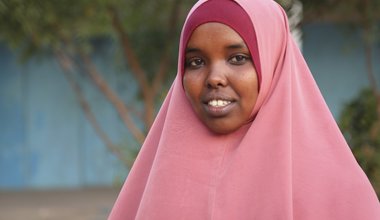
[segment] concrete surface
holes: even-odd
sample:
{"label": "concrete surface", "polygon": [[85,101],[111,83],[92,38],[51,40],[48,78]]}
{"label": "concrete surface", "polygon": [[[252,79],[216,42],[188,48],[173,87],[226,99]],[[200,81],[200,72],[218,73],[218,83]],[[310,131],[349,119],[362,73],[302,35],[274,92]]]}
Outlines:
{"label": "concrete surface", "polygon": [[105,220],[107,217],[116,199],[120,189],[84,189],[82,190],[66,190],[44,191],[7,192],[0,192],[0,220],[73,220]]}

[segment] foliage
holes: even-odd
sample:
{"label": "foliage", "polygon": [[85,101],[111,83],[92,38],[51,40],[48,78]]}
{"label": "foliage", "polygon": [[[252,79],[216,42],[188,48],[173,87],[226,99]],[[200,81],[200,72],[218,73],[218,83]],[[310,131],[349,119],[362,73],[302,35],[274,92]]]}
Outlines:
{"label": "foliage", "polygon": [[292,4],[297,0],[276,0],[276,2],[280,4],[286,11],[290,8],[291,8]]}
{"label": "foliage", "polygon": [[304,23],[316,21],[320,21],[337,22],[348,24],[354,27],[359,28],[363,30],[363,38],[364,42],[369,43],[374,43],[379,40],[379,28],[378,23],[380,20],[380,0],[348,0],[344,1],[336,0],[301,0],[303,4],[304,10]]}
{"label": "foliage", "polygon": [[362,27],[367,26],[374,27],[377,22],[380,18],[380,0],[348,0],[344,1],[336,0],[301,0],[303,4],[304,8],[305,22],[316,21],[322,21],[339,22],[350,23],[356,26]]}
{"label": "foliage", "polygon": [[345,106],[342,112],[339,125],[355,156],[361,166],[371,181],[379,196],[380,194],[380,135],[379,137],[380,121],[377,111],[377,101],[372,90],[370,89],[364,89],[360,94]]}
{"label": "foliage", "polygon": [[[180,28],[187,11],[195,0],[163,0],[159,1],[141,0],[68,0],[64,1],[56,0],[45,1],[41,0],[0,0],[0,40],[18,51],[24,61],[36,56],[45,57],[53,57],[57,60],[77,97],[78,101],[86,116],[98,135],[108,147],[124,161],[128,161],[123,152],[124,146],[114,146],[93,112],[90,104],[82,92],[80,80],[88,80],[113,106],[120,116],[121,120],[130,131],[135,142],[140,145],[153,120],[158,101],[165,92],[166,82],[174,76],[176,66],[177,46]],[[100,71],[93,59],[93,55],[99,46],[105,46],[98,42],[107,42],[114,50],[112,55],[107,58],[111,60],[117,60],[122,63],[125,74],[130,74],[138,86],[136,100],[142,104],[143,110],[136,109],[134,103],[125,103],[103,77],[106,73]],[[78,78],[78,74],[86,76]]]}
{"label": "foliage", "polygon": [[367,77],[370,85],[370,89],[365,89],[353,100],[345,106],[340,119],[340,126],[345,137],[351,147],[354,154],[359,163],[367,174],[379,196],[380,196],[380,137],[379,133],[380,129],[380,92],[375,75],[374,60],[374,53],[373,49],[378,43],[380,39],[379,25],[380,19],[380,0],[349,0],[345,1],[333,0],[301,0],[304,8],[304,18],[303,23],[318,21],[323,21],[339,23],[351,28],[352,32],[360,31],[362,44],[364,51],[365,66],[366,68],[363,72],[363,77]]}
{"label": "foliage", "polygon": [[[85,47],[88,51],[93,46],[92,40],[100,38],[110,38],[115,41],[118,41],[111,19],[109,8],[116,8],[118,13],[121,18],[126,31],[131,35],[135,46],[142,47],[135,49],[139,51],[155,50],[159,49],[157,45],[162,45],[163,36],[168,30],[167,22],[169,18],[171,5],[174,0],[153,1],[143,0],[130,0],[126,1],[118,0],[68,0],[64,1],[54,0],[50,1],[34,0],[22,1],[24,0],[0,0],[0,39],[1,39],[16,48],[21,48],[25,58],[39,54],[48,52],[55,48],[61,47],[63,42],[71,40],[75,42],[74,48],[78,46]],[[143,58],[151,53],[146,53]]]}

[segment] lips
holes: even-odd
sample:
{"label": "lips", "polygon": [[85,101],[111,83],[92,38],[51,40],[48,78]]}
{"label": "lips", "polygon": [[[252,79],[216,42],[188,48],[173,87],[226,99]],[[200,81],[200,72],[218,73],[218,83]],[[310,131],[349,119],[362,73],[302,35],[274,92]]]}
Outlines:
{"label": "lips", "polygon": [[209,95],[204,100],[203,104],[205,112],[211,117],[223,117],[227,115],[232,111],[235,104],[235,100],[232,98],[220,95],[216,96]]}

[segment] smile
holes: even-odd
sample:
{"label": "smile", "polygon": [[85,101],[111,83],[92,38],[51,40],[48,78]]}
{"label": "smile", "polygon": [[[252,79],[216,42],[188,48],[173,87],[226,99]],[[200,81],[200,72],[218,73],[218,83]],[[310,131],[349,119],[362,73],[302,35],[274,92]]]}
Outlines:
{"label": "smile", "polygon": [[236,105],[234,100],[229,100],[218,98],[214,98],[205,103],[204,104],[204,109],[208,116],[213,117],[218,117],[216,118],[224,117],[231,113],[235,107]]}
{"label": "smile", "polygon": [[208,103],[209,106],[216,107],[224,107],[231,103],[231,101],[224,100],[220,100],[212,99],[214,100],[210,100]]}

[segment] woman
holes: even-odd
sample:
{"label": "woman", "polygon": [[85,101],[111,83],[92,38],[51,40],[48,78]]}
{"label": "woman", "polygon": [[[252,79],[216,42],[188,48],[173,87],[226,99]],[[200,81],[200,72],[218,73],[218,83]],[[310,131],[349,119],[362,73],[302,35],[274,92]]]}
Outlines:
{"label": "woman", "polygon": [[330,219],[363,220],[380,219],[380,208],[378,200],[367,178],[356,162],[323,99],[302,56],[290,35],[285,12],[275,2],[268,0],[201,0],[191,10],[182,31],[179,53],[178,74],[117,200],[109,219],[150,219],[174,220],[183,219],[200,220],[204,219],[231,220],[257,219],[262,220],[326,220]]}

